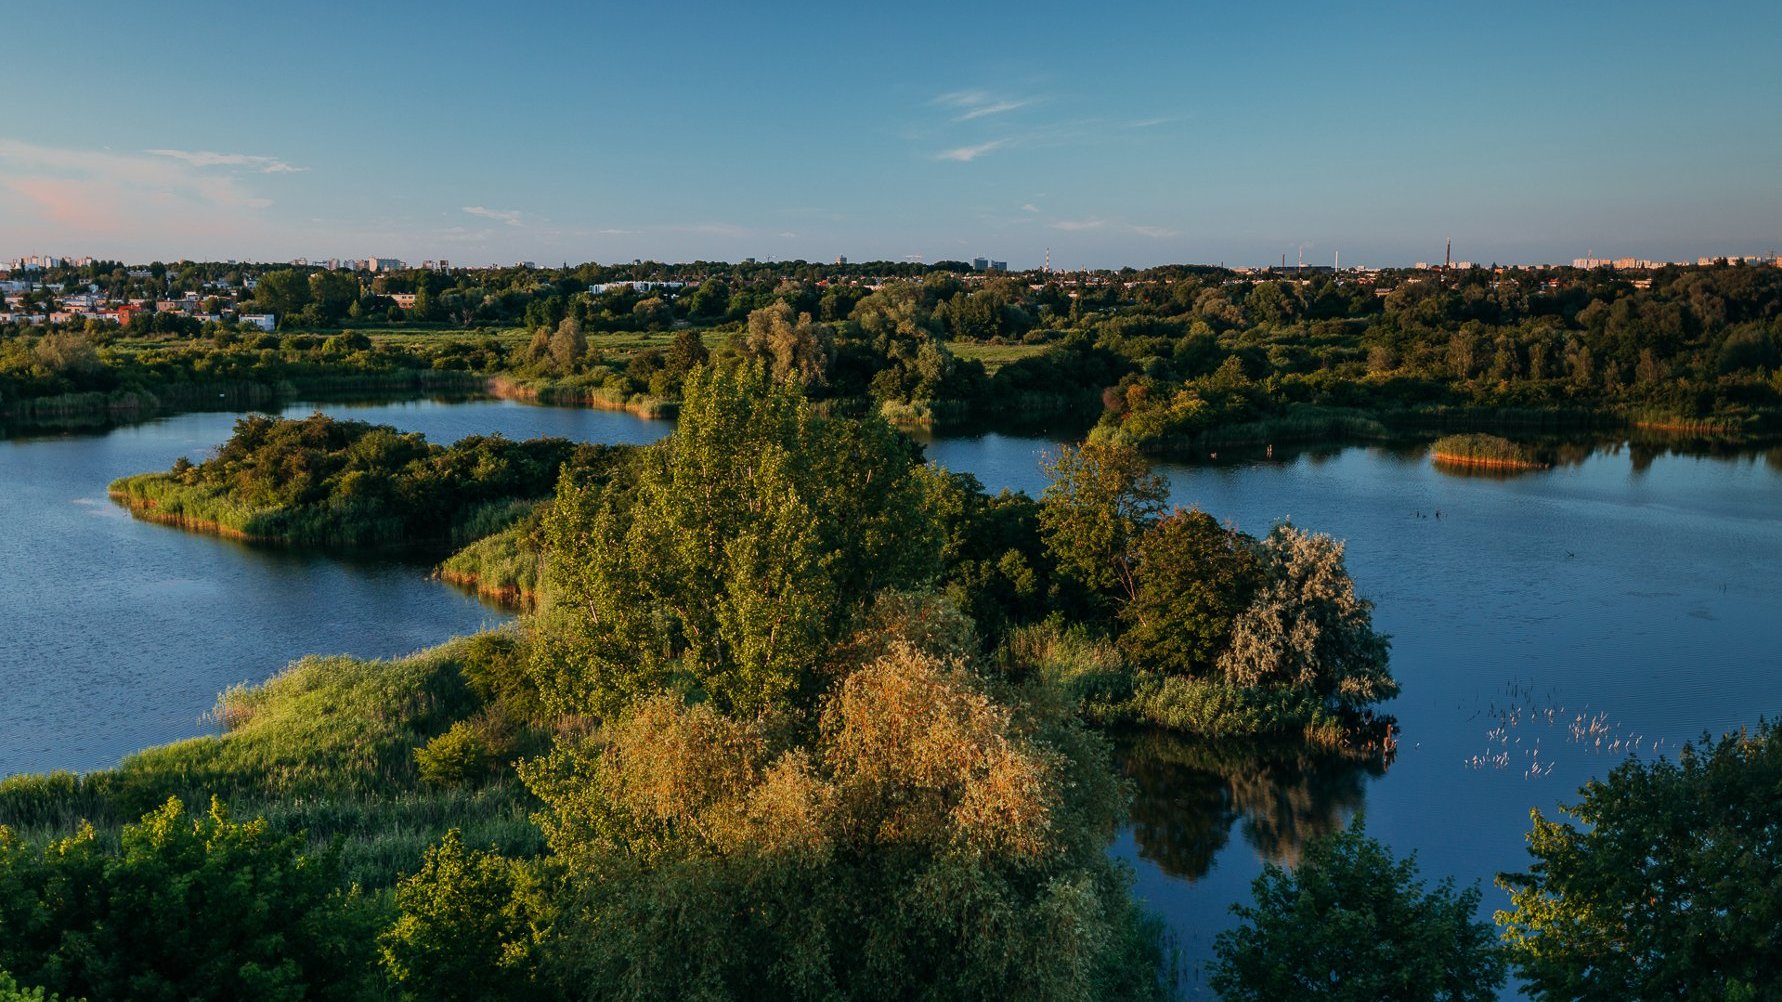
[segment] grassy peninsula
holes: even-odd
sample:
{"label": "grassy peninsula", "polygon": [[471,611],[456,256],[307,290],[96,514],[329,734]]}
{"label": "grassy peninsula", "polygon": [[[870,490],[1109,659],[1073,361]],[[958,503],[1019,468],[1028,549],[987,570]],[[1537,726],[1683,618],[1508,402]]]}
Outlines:
{"label": "grassy peninsula", "polygon": [[617,447],[576,445],[560,438],[514,442],[499,436],[472,436],[446,447],[428,443],[423,436],[356,421],[332,419],[320,413],[295,421],[260,415],[243,417],[215,455],[195,465],[183,456],[170,471],[124,477],[110,484],[109,493],[138,517],[259,542],[344,547],[452,547],[498,532],[526,516],[554,487],[565,464],[595,470],[613,465],[620,451]]}
{"label": "grassy peninsula", "polygon": [[450,584],[470,590],[485,598],[509,607],[522,608],[532,607],[537,604],[542,555],[537,537],[541,508],[534,508],[528,515],[506,528],[475,541],[452,554],[439,565],[437,572],[440,579]]}

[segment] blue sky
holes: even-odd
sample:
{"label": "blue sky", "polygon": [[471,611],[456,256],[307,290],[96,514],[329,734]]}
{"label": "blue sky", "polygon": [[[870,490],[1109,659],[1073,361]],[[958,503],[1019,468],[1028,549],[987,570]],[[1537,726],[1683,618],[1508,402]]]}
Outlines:
{"label": "blue sky", "polygon": [[92,3],[0,23],[6,93],[0,100],[0,258],[39,252],[145,259],[394,256],[465,263],[768,258],[1000,258],[1035,267],[1050,247],[1054,267],[1290,261],[1398,264],[1439,257],[1449,235],[1457,257],[1483,262],[1559,261],[1586,254],[1672,258],[1782,250],[1782,5],[1767,3],[1129,4],[1097,10],[1083,4],[663,5]]}

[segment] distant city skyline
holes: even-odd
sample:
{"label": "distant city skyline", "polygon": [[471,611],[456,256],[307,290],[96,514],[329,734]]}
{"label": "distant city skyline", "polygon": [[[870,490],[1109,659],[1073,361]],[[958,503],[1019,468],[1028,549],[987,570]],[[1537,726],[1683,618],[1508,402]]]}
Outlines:
{"label": "distant city skyline", "polygon": [[1318,4],[1129,6],[1093,18],[1064,5],[905,5],[896,15],[810,4],[757,10],[695,3],[662,21],[607,4],[503,11],[449,2],[418,10],[326,2],[265,9],[196,1],[176,10],[100,1],[74,22],[42,16],[7,23],[8,113],[0,122],[0,260],[37,254],[90,255],[127,261],[387,257],[463,264],[725,260],[1006,260],[1012,268],[1095,268],[1182,263],[1258,266],[1281,263],[1403,266],[1453,255],[1479,264],[1567,263],[1580,258],[1681,260],[1782,250],[1782,123],[1773,108],[1782,86],[1782,7],[1746,1],[1681,8],[1653,3],[1373,5],[1360,12]]}

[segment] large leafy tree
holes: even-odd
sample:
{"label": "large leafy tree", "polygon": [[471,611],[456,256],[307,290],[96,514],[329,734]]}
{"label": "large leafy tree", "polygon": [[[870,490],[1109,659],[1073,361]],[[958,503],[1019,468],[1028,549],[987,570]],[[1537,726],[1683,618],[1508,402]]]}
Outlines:
{"label": "large leafy tree", "polygon": [[854,615],[882,589],[919,585],[938,573],[941,539],[928,510],[918,448],[882,421],[829,418],[814,411],[795,386],[773,381],[760,365],[697,369],[689,376],[678,428],[667,439],[638,453],[625,474],[606,487],[564,483],[547,525],[546,585],[551,606],[538,650],[541,684],[562,711],[610,714],[640,695],[671,688],[713,700],[723,710],[749,712],[807,700],[819,685],[819,667]]}
{"label": "large leafy tree", "polygon": [[301,310],[311,302],[311,286],[304,274],[293,269],[282,269],[265,273],[258,279],[254,292],[254,302],[266,311],[276,314],[281,321],[287,316]]}
{"label": "large leafy tree", "polygon": [[1120,612],[1128,627],[1119,640],[1123,652],[1140,669],[1162,674],[1199,675],[1210,673],[1219,654],[1225,649],[1234,619],[1247,608],[1262,581],[1262,564],[1251,538],[1220,525],[1209,515],[1197,510],[1177,510],[1144,534],[1138,542],[1134,597]]}
{"label": "large leafy tree", "polygon": [[1162,514],[1168,495],[1168,482],[1154,472],[1134,447],[1094,437],[1079,447],[1065,445],[1046,468],[1053,478],[1041,495],[1040,528],[1061,569],[1103,598],[1114,603],[1129,603],[1138,592],[1138,544],[1142,535]]}
{"label": "large leafy tree", "polygon": [[1640,998],[1766,999],[1782,981],[1782,820],[1782,732],[1762,724],[1753,733],[1740,732],[1684,748],[1675,762],[1630,760],[1582,789],[1583,800],[1562,810],[1577,823],[1548,819],[1535,810],[1528,845],[1534,861],[1527,873],[1502,875],[1498,883],[1512,893],[1512,909],[1497,913],[1516,968],[1539,998],[1596,1000]]}
{"label": "large leafy tree", "polygon": [[1254,906],[1234,906],[1242,924],[1216,936],[1210,983],[1226,1002],[1269,1002],[1285,998],[1327,1002],[1491,1002],[1505,980],[1505,963],[1489,923],[1475,920],[1480,894],[1476,887],[1455,894],[1450,880],[1426,891],[1413,859],[1398,860],[1357,827],[1308,841],[1300,863],[1292,872],[1270,864],[1253,884]]}
{"label": "large leafy tree", "polygon": [[549,809],[539,818],[574,891],[547,947],[549,975],[572,985],[599,985],[609,998],[1110,999],[1159,997],[1156,929],[1126,897],[1126,876],[1104,853],[1120,797],[1100,744],[1064,719],[1039,719],[996,700],[969,663],[897,639],[887,653],[852,671],[823,699],[812,740],[792,743],[772,719],[742,719],[666,695],[643,699],[606,729],[604,744],[567,742],[524,772]]}

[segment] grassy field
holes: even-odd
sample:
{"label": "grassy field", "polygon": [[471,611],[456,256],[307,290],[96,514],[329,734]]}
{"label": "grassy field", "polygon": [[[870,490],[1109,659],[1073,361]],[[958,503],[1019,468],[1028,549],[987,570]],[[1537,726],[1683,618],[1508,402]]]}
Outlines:
{"label": "grassy field", "polygon": [[947,345],[958,358],[980,360],[988,372],[993,373],[1003,366],[1022,359],[1039,355],[1046,349],[1045,345],[1008,344],[1004,345],[987,344],[969,341],[952,341]]}
{"label": "grassy field", "polygon": [[[478,338],[491,335],[510,349],[524,349],[531,341],[533,333],[529,328],[511,327],[487,332],[467,331],[461,329],[366,331],[375,344],[409,348],[425,348],[449,339]],[[650,348],[667,349],[672,343],[677,331],[646,332],[588,333],[588,345],[601,351],[626,356],[632,353]],[[708,328],[699,332],[708,348],[714,349],[725,343],[734,331],[727,328]]]}

